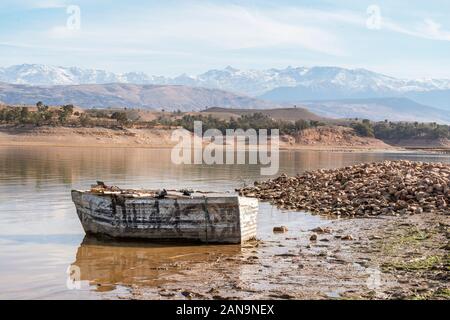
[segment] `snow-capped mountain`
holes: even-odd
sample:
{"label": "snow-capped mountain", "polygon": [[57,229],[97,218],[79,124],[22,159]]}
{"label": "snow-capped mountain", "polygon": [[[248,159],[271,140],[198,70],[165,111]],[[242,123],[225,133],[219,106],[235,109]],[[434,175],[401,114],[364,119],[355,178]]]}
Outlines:
{"label": "snow-capped mountain", "polygon": [[332,67],[314,67],[306,70],[302,70],[303,74],[294,86],[280,86],[272,89],[259,96],[259,98],[276,102],[298,102],[308,100],[364,99],[371,98],[385,98],[390,97],[407,98],[412,99],[419,103],[443,109],[450,110],[450,79],[418,79],[414,80],[406,79],[400,79],[363,69],[348,69]]}
{"label": "snow-capped mountain", "polygon": [[422,79],[414,80],[397,78],[370,71],[365,69],[349,69],[337,67],[289,67],[282,69],[252,70],[239,70],[229,66],[220,70],[214,69],[198,75],[193,76],[184,74],[173,78],[162,76],[150,76],[141,72],[132,72],[119,74],[101,70],[31,64],[24,64],[4,68],[0,68],[0,81],[15,84],[42,85],[65,85],[119,83],[144,84],[183,85],[225,90],[278,102],[286,102],[308,100],[393,97],[407,97],[415,99],[419,102],[443,108],[450,108],[447,101],[450,94],[450,79]]}
{"label": "snow-capped mountain", "polygon": [[62,67],[34,64],[23,64],[2,68],[0,68],[0,82],[5,82],[15,84],[42,85],[65,85],[88,84],[119,83],[142,83],[154,81],[158,81],[160,79],[150,77],[143,73],[134,72],[122,74],[117,74],[103,70],[85,69],[74,67]]}
{"label": "snow-capped mountain", "polygon": [[358,92],[378,92],[380,93],[391,92],[403,93],[411,91],[420,91],[441,90],[450,89],[450,80],[446,79],[425,79],[417,80],[399,79],[370,71],[365,69],[348,69],[336,67],[313,67],[309,68],[303,67],[288,67],[284,69],[250,70],[239,70],[229,66],[222,70],[211,70],[199,75],[190,77],[185,75],[169,80],[175,84],[179,84],[201,86],[226,90],[247,94],[253,96],[259,96],[278,88],[293,88],[299,86],[317,90],[321,88],[342,88],[349,91]]}
{"label": "snow-capped mountain", "polygon": [[317,88],[325,86],[344,87],[348,90],[361,91],[371,90],[375,92],[392,91],[404,92],[415,91],[446,90],[450,88],[450,79],[424,79],[416,80],[400,79],[363,69],[348,69],[336,67],[288,67],[284,69],[250,70],[239,70],[229,66],[221,70],[214,69],[195,76],[190,76],[185,74],[172,78],[161,76],[150,76],[141,72],[132,72],[119,74],[102,70],[32,64],[23,64],[8,67],[0,68],[0,81],[15,84],[44,85],[93,84],[115,83],[154,84],[175,84],[215,88],[247,94],[253,96],[261,95],[271,90],[281,87],[293,87],[300,86],[312,88]]}

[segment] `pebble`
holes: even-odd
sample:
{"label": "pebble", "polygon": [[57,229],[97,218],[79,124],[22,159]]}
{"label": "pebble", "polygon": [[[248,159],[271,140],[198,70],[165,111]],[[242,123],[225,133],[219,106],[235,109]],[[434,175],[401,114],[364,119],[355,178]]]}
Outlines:
{"label": "pebble", "polygon": [[312,231],[317,233],[321,233],[330,234],[332,231],[332,229],[328,227],[318,227],[311,230]]}
{"label": "pebble", "polygon": [[274,227],[273,230],[274,233],[284,233],[288,231],[288,228],[285,226],[277,226],[279,227]]}
{"label": "pebble", "polygon": [[[322,169],[314,171],[308,171],[293,177],[283,174],[277,178],[261,182],[254,186],[245,187],[237,190],[242,195],[266,200],[283,209],[308,211],[313,213],[340,216],[360,217],[382,215],[405,215],[429,213],[450,214],[450,164],[419,162],[403,160],[368,163],[364,163],[337,169]],[[328,233],[323,229],[316,228],[318,233]]]}

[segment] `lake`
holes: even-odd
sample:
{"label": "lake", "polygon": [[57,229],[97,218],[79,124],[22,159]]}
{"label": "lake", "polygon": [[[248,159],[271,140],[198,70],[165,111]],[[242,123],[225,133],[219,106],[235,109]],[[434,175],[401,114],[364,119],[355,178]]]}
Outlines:
{"label": "lake", "polygon": [[[147,298],[163,298],[167,288],[180,288],[202,282],[205,287],[218,287],[234,281],[249,282],[256,287],[270,288],[272,284],[265,282],[264,272],[256,276],[251,264],[238,264],[226,270],[221,270],[214,262],[224,259],[262,254],[279,250],[277,235],[272,234],[272,228],[276,225],[286,225],[291,230],[306,231],[313,227],[326,224],[326,219],[303,212],[283,212],[265,203],[260,204],[258,223],[258,238],[268,244],[264,249],[247,248],[233,245],[220,246],[164,245],[145,245],[134,243],[101,242],[85,237],[70,197],[70,189],[87,189],[99,179],[109,185],[133,188],[191,188],[210,191],[230,191],[254,181],[269,178],[260,175],[260,167],[256,165],[175,165],[170,162],[170,150],[134,148],[7,147],[0,147],[0,298],[27,299],[95,299],[127,297],[135,291],[145,292]],[[375,153],[292,151],[281,151],[279,173],[291,175],[312,169],[341,167],[364,162],[401,159],[424,161],[437,161],[450,163],[450,155],[411,153]],[[75,266],[81,280],[79,288],[68,282],[68,269]],[[289,267],[279,264],[277,272]],[[174,294],[169,292],[167,298]]]}

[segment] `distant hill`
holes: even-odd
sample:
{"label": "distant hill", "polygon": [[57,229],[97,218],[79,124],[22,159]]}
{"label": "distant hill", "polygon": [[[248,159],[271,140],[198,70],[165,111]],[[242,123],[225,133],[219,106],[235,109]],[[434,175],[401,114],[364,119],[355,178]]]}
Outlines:
{"label": "distant hill", "polygon": [[207,107],[231,107],[257,109],[276,107],[276,104],[243,95],[239,95],[221,90],[177,85],[143,85],[116,83],[108,84],[74,85],[40,86],[19,85],[0,83],[0,100],[10,104],[34,104],[38,101],[42,101],[47,104],[52,105],[72,104],[82,107],[137,107],[151,109],[164,109],[170,111],[178,110],[185,111],[201,110]]}
{"label": "distant hill", "polygon": [[285,108],[267,109],[261,110],[247,109],[243,109],[221,108],[216,107],[210,108],[201,112],[213,114],[218,114],[237,115],[239,116],[247,114],[251,114],[257,112],[261,113],[272,118],[276,120],[292,120],[294,121],[302,119],[307,120],[325,120],[325,118],[317,115],[303,108]]}
{"label": "distant hill", "polygon": [[450,111],[450,90],[434,90],[432,91],[410,92],[406,94],[406,96],[420,103],[432,106],[449,111]]}
{"label": "distant hill", "polygon": [[324,83],[314,87],[307,86],[285,87],[276,88],[260,96],[258,98],[279,103],[292,103],[296,101],[306,101],[310,100],[319,101],[333,100],[356,99],[370,99],[396,97],[397,98],[407,98],[426,105],[445,110],[450,111],[450,90],[398,91],[386,88],[381,91],[377,91],[372,88],[362,88],[356,91],[354,88],[331,84]]}
{"label": "distant hill", "polygon": [[412,121],[425,122],[450,123],[450,111],[446,111],[421,104],[406,98],[375,98],[371,99],[348,99],[336,100],[314,101],[303,101],[299,103],[307,107],[310,111],[322,116],[334,118],[365,118],[376,121],[382,121],[386,119],[390,121]]}

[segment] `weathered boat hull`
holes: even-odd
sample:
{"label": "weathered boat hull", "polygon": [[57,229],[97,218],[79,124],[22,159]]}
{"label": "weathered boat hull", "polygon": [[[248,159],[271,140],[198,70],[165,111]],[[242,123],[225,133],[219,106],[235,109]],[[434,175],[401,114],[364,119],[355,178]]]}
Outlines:
{"label": "weathered boat hull", "polygon": [[117,238],[144,239],[157,241],[168,240],[177,241],[181,240],[217,243],[241,243],[256,236],[256,221],[258,209],[258,201],[252,198],[240,197],[236,195],[210,195],[199,197],[189,197],[173,199],[159,199],[147,197],[127,198],[120,195],[101,195],[73,190],[72,195],[80,221],[86,233]]}

